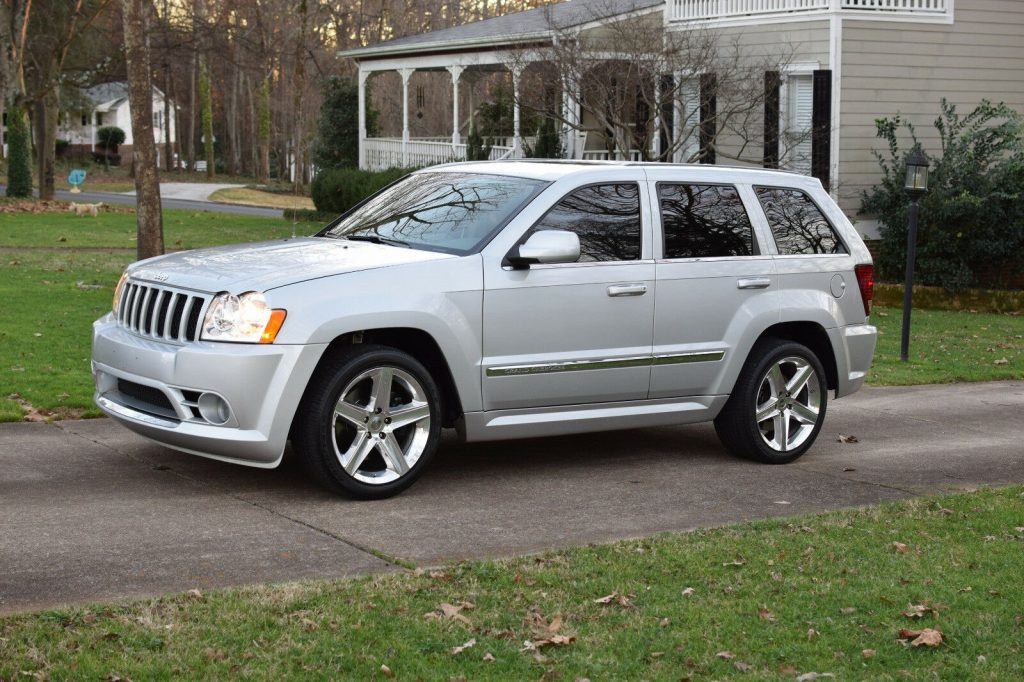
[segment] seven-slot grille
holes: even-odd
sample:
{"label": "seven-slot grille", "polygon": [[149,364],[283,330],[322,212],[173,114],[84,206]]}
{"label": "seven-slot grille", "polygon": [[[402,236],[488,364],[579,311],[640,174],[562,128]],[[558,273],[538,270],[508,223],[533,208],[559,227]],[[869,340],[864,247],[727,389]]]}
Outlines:
{"label": "seven-slot grille", "polygon": [[119,325],[139,335],[156,339],[177,342],[196,341],[199,335],[199,328],[209,297],[202,295],[149,284],[130,282],[125,285],[118,307],[117,320]]}

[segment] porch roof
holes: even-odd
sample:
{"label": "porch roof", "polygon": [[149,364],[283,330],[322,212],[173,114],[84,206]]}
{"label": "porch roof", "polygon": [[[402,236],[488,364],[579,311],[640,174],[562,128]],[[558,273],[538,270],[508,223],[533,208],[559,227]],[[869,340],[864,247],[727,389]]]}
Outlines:
{"label": "porch roof", "polygon": [[467,48],[490,47],[550,38],[553,27],[561,30],[579,27],[613,17],[664,8],[665,0],[567,0],[561,2],[469,23],[463,25],[390,40],[372,46],[342,51],[339,56],[361,59]]}

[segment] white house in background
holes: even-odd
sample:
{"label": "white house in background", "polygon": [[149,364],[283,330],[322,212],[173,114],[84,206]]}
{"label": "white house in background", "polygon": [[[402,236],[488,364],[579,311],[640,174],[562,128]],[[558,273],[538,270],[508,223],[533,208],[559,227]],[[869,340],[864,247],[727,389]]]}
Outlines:
{"label": "white house in background", "polygon": [[[473,104],[459,95],[460,78],[473,71],[510,70],[514,90],[520,74],[509,68],[509,52],[525,44],[540,45],[555,39],[552,23],[563,31],[594,32],[625,17],[643,16],[678,31],[711,29],[750,48],[752,54],[772,55],[782,48],[794,51],[785,72],[774,76],[775,97],[766,97],[764,122],[777,121],[765,135],[764,166],[777,165],[820,178],[851,217],[859,210],[861,192],[877,183],[880,174],[872,150],[884,151],[884,143],[875,137],[875,119],[900,114],[915,125],[928,153],[938,151],[938,139],[932,125],[944,97],[965,113],[984,99],[1006,103],[1024,113],[1024,0],[574,0],[342,52],[358,62],[360,105],[360,165],[365,168],[426,165],[465,157],[464,122]],[[397,72],[402,82],[403,118],[402,137],[368,138],[365,122],[365,88],[368,78],[385,71]],[[410,136],[410,79],[423,70],[451,76],[431,83],[447,90],[453,109],[451,129],[432,131],[432,137]],[[600,130],[587,130],[585,135],[566,133],[562,145],[571,159],[607,159],[610,153]],[[491,156],[521,157],[524,142],[515,105],[513,138]],[[789,159],[778,157],[787,135],[805,141],[806,148]],[[614,150],[614,157],[627,159],[642,156],[641,150]],[[877,224],[863,220],[857,227],[867,235],[876,234]],[[563,106],[572,117],[573,93],[563,93]],[[671,130],[680,131],[678,106]],[[693,93],[694,107],[700,103],[699,84]],[[661,77],[690,77],[683,74],[666,74]]]}
{"label": "white house in background", "polygon": [[[133,139],[128,91],[128,84],[124,82],[109,82],[91,87],[84,92],[87,108],[62,112],[58,132],[58,139],[69,141],[69,154],[88,154],[97,149],[97,131],[102,127],[115,126],[125,131],[125,143],[117,148],[123,163],[128,164],[132,155]],[[152,88],[153,127],[158,156],[162,163],[165,152],[165,126],[169,127],[171,154],[177,149],[176,118],[177,108],[170,99],[169,117],[165,120],[164,95],[157,87]]]}

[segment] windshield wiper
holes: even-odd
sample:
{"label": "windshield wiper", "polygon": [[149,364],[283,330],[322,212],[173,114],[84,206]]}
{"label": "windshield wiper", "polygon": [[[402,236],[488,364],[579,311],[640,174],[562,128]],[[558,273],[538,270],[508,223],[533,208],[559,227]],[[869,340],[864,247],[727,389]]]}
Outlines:
{"label": "windshield wiper", "polygon": [[344,235],[345,239],[356,241],[364,241],[379,244],[411,248],[411,245],[407,242],[391,238],[382,237],[378,235],[366,234]]}

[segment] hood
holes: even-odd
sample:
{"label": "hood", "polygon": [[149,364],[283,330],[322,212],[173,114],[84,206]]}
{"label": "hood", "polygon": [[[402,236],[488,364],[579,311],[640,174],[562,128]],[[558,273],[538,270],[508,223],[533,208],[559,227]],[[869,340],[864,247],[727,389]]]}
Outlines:
{"label": "hood", "polygon": [[455,257],[449,254],[357,241],[310,237],[223,246],[169,254],[141,261],[128,267],[128,273],[133,279],[146,280],[211,293],[223,291],[238,293],[252,290],[264,291],[277,287],[317,278],[357,271]]}

